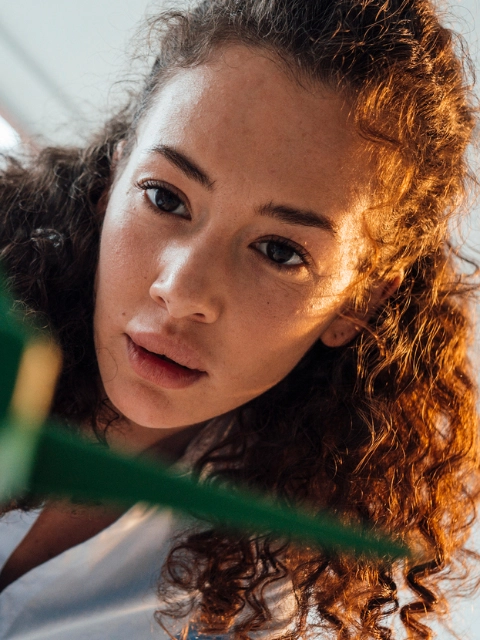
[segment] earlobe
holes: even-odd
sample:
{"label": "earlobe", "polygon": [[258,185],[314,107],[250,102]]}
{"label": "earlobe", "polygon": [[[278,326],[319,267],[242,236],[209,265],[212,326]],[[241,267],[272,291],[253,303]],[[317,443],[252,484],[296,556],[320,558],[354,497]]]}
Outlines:
{"label": "earlobe", "polygon": [[379,283],[371,290],[369,303],[367,311],[361,315],[343,313],[339,313],[322,334],[320,337],[321,341],[328,347],[337,347],[345,345],[356,337],[366,325],[375,312],[386,300],[392,296],[399,287],[403,279],[403,272],[398,272],[392,279],[385,282]]}
{"label": "earlobe", "polygon": [[338,315],[322,334],[320,338],[324,345],[330,347],[339,347],[345,345],[356,337],[361,330],[360,326],[356,324],[354,319]]}

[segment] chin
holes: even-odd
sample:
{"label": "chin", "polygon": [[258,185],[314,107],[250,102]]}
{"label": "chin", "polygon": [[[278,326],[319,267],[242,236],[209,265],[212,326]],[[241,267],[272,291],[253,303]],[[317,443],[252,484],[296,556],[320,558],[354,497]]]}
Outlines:
{"label": "chin", "polygon": [[186,406],[198,406],[198,401],[186,401],[179,398],[170,399],[166,393],[151,390],[142,386],[136,389],[130,386],[126,389],[118,384],[105,384],[105,391],[113,407],[128,421],[142,427],[154,429],[169,429],[189,426],[206,420],[215,416],[197,412],[185,411]]}

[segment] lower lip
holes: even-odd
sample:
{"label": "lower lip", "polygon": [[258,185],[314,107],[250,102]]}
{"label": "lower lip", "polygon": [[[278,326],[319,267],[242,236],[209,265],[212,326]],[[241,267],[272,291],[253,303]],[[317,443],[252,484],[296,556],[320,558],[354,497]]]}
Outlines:
{"label": "lower lip", "polygon": [[139,346],[135,343],[127,335],[127,352],[129,361],[132,368],[135,373],[144,379],[160,387],[168,389],[182,389],[190,386],[194,384],[200,379],[207,375],[205,372],[197,370],[185,368],[170,361],[164,360]]}

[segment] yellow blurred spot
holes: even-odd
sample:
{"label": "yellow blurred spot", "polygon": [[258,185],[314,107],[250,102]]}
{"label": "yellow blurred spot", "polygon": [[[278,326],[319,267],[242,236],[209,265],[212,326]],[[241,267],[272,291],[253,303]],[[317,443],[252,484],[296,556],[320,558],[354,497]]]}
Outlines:
{"label": "yellow blurred spot", "polygon": [[54,393],[57,379],[61,369],[61,351],[52,341],[34,341],[27,345],[23,353],[18,372],[17,379],[11,403],[11,411],[15,420],[34,429],[40,426],[48,416]]}

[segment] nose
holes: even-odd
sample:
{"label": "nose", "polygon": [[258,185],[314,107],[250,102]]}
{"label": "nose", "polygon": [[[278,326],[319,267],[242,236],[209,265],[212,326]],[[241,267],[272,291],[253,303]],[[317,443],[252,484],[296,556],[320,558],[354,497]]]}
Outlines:
{"label": "nose", "polygon": [[222,268],[217,259],[205,248],[188,244],[180,245],[176,244],[163,251],[160,257],[157,275],[150,287],[150,296],[155,302],[166,309],[171,317],[178,319],[187,318],[201,322],[210,323],[215,322],[221,312],[222,304],[220,293],[222,281]]}

